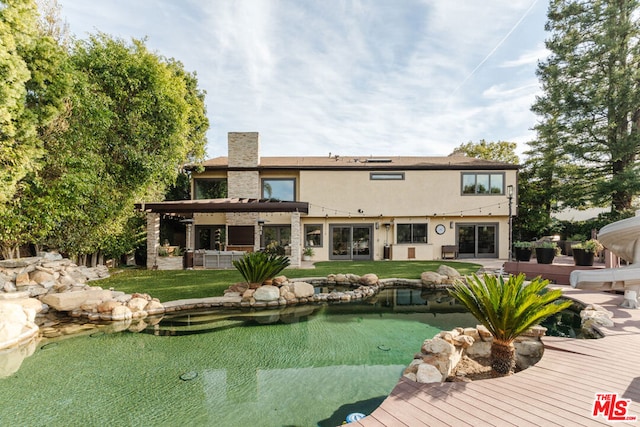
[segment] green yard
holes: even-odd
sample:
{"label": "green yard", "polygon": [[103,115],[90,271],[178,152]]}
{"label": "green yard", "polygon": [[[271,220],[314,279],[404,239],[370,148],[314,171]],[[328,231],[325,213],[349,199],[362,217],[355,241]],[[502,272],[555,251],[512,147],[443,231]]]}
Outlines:
{"label": "green yard", "polygon": [[[106,289],[111,288],[128,293],[147,293],[163,302],[180,299],[220,296],[228,286],[243,280],[241,276],[237,270],[189,270],[165,271],[124,268],[111,270],[111,278],[100,281],[99,285]],[[340,261],[338,262],[318,262],[315,269],[297,269],[289,268],[284,271],[284,275],[291,278],[310,277],[322,277],[334,273],[350,273],[360,275],[372,272],[381,278],[399,278],[418,279],[423,271],[436,271],[440,265],[444,264],[455,267],[463,276],[477,271],[481,266],[477,264],[460,262],[442,261],[360,261],[354,262]]]}

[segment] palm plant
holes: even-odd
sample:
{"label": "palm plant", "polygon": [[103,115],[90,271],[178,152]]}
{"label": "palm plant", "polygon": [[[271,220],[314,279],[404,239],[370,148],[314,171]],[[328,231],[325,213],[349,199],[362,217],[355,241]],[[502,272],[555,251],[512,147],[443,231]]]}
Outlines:
{"label": "palm plant", "polygon": [[271,253],[259,252],[250,252],[238,260],[233,260],[233,265],[240,273],[249,285],[259,286],[265,281],[274,277],[291,263],[288,257]]}
{"label": "palm plant", "polygon": [[555,301],[562,296],[562,290],[550,290],[546,289],[549,282],[538,277],[529,283],[525,283],[525,275],[511,276],[505,281],[502,276],[497,277],[493,275],[484,274],[482,279],[475,275],[467,279],[467,283],[457,282],[448,292],[454,297],[461,302],[492,335],[493,339],[491,347],[491,368],[497,376],[511,375],[515,367],[515,349],[513,343],[515,338],[549,316],[567,308],[571,305],[571,301],[559,302]]}

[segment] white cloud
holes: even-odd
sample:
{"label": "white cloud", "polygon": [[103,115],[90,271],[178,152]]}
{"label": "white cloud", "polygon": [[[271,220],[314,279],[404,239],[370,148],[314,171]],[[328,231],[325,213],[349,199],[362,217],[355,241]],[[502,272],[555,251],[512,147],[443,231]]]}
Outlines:
{"label": "white cloud", "polygon": [[263,155],[325,155],[329,152],[348,154],[446,155],[463,141],[528,139],[536,119],[528,109],[538,89],[535,74],[537,59],[543,57],[545,3],[531,0],[451,1],[432,0],[299,2],[292,0],[176,1],[164,0],[103,0],[99,2],[61,0],[72,32],[80,36],[97,29],[119,36],[148,37],[148,45],[164,55],[181,60],[187,69],[197,71],[200,86],[207,91],[207,108],[211,123],[208,152],[210,156],[226,155],[226,134],[231,131],[259,131]]}

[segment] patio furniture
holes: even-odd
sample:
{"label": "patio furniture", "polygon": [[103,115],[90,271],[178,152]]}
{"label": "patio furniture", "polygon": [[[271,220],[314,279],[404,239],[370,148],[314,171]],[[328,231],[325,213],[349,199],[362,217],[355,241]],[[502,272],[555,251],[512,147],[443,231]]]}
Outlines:
{"label": "patio furniture", "polygon": [[458,249],[457,245],[443,245],[441,251],[441,259],[457,259],[458,255]]}

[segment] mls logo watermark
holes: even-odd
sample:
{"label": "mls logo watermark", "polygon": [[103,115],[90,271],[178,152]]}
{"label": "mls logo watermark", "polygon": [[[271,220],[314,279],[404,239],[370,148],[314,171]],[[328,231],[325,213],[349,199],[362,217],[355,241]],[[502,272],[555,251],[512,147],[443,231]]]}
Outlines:
{"label": "mls logo watermark", "polygon": [[637,421],[637,415],[628,415],[627,411],[628,407],[631,402],[631,399],[624,399],[619,397],[617,393],[597,393],[594,401],[592,415],[594,417],[601,415],[608,421]]}

